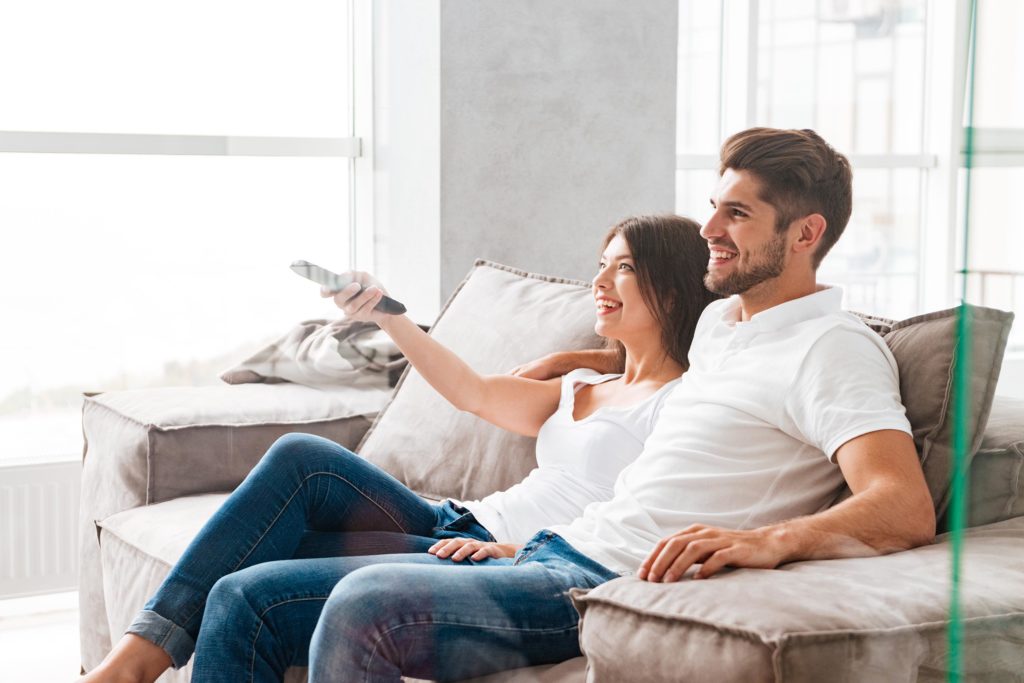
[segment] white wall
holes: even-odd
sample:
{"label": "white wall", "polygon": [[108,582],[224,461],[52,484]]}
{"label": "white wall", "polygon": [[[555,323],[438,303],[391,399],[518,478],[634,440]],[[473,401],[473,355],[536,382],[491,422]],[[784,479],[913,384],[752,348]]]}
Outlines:
{"label": "white wall", "polygon": [[588,279],[595,266],[600,239],[609,225],[630,214],[674,209],[674,166],[677,0],[624,3],[607,0],[383,0],[376,5],[375,36],[376,109],[373,151],[376,157],[377,270],[392,294],[409,305],[415,318],[426,323],[479,256],[529,270]]}
{"label": "white wall", "polygon": [[439,307],[440,241],[440,0],[375,0],[374,6],[374,108],[372,141],[374,194],[375,262],[373,269],[391,293],[408,307],[413,320],[431,323]]}

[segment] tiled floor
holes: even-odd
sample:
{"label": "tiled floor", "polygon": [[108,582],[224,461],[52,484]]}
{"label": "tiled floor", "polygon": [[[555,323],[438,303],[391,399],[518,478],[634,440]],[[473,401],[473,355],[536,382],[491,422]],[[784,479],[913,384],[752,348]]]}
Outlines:
{"label": "tiled floor", "polygon": [[77,592],[27,598],[0,600],[0,661],[2,665],[0,679],[7,683],[57,683],[77,680],[79,673],[78,612]]}

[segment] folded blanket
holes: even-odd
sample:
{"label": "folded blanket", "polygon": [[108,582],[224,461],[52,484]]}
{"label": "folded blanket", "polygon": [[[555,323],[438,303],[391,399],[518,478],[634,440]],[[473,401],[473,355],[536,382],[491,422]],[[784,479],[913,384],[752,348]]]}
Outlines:
{"label": "folded blanket", "polygon": [[318,388],[329,388],[333,386],[388,386],[390,377],[395,378],[406,362],[390,338],[373,323],[345,320],[332,321],[317,319],[302,322],[282,337],[233,368],[221,373],[220,378],[230,384],[291,382]]}

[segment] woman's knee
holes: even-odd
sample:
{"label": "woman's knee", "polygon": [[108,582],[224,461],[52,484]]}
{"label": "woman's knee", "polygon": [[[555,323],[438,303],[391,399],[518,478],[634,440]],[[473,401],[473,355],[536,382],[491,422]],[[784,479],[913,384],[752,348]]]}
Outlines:
{"label": "woman's knee", "polygon": [[316,469],[322,465],[337,465],[338,460],[356,456],[349,450],[325,438],[310,434],[294,432],[283,435],[276,440],[267,451],[259,463],[260,467],[273,470],[290,469],[306,470],[311,466]]}

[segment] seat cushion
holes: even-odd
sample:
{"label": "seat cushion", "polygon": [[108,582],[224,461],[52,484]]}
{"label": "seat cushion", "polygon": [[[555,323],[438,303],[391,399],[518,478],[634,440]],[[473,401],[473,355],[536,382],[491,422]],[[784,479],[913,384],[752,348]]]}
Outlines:
{"label": "seat cushion", "polygon": [[[223,503],[229,494],[205,494],[183,497],[157,504],[128,510],[99,521],[103,584],[110,634],[122,634],[136,614],[160,585],[174,564],[205,523]],[[583,683],[585,676],[585,660],[581,657],[556,665],[529,667],[475,679],[473,683]],[[180,670],[170,670],[161,677],[160,683],[186,683],[191,679],[192,661]],[[306,680],[306,667],[290,667],[286,673],[285,683],[300,683]]]}
{"label": "seat cushion", "polygon": [[[792,563],[775,570],[738,569],[706,580],[686,580],[673,584],[654,584],[631,578],[618,579],[573,597],[583,616],[580,638],[594,680],[668,681],[865,681],[945,680],[950,590],[950,542],[942,535],[935,544],[885,556]],[[1017,680],[1024,667],[1024,580],[1024,517],[969,530],[964,545],[961,589],[965,636],[963,651],[965,673],[970,680]]]}
{"label": "seat cushion", "polygon": [[[420,494],[430,498],[476,499],[519,482],[536,466],[535,439],[513,434],[453,407],[426,383],[415,369],[409,368],[399,383],[393,399],[369,431],[357,451]],[[589,283],[536,275],[479,259],[443,309],[430,333],[480,373],[501,373],[551,352],[600,347],[604,342],[594,333],[595,311]]]}

